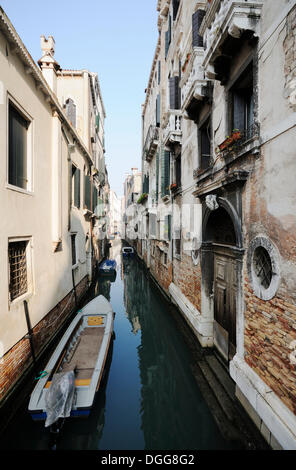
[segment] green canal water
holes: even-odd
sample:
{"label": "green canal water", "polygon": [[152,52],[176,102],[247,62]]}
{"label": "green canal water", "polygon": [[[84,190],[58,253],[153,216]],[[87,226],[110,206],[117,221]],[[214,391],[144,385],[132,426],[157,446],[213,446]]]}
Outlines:
{"label": "green canal water", "polygon": [[[57,443],[57,449],[70,450],[189,450],[215,450],[232,449],[234,444],[226,440],[221,433],[200,391],[192,373],[191,366],[194,359],[175,318],[171,313],[167,303],[151,281],[144,268],[137,258],[123,262],[120,255],[121,244],[117,243],[111,250],[110,257],[117,259],[117,268],[116,279],[104,279],[98,277],[87,301],[99,294],[105,295],[110,301],[116,314],[114,325],[115,334],[110,351],[103,384],[96,397],[95,406],[88,418],[74,418],[66,420]],[[49,448],[49,431],[42,422],[33,422],[27,411],[28,399],[6,430],[0,445],[0,449],[40,450]]]}

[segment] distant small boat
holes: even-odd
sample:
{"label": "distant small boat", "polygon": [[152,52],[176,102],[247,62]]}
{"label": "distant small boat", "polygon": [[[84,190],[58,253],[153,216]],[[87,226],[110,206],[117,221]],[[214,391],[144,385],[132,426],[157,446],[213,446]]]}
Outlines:
{"label": "distant small boat", "polygon": [[123,247],[122,252],[123,257],[130,257],[134,256],[134,249],[131,247]]}
{"label": "distant small boat", "polygon": [[114,274],[112,273],[116,272],[116,261],[107,259],[100,264],[99,269],[99,273],[102,274]]}
{"label": "distant small boat", "polygon": [[90,412],[94,401],[95,395],[99,388],[104,369],[113,330],[114,314],[111,305],[104,296],[99,295],[82,308],[77,314],[63,336],[40,377],[31,395],[28,408],[33,420],[46,420],[45,426],[49,426],[60,418],[71,416],[87,416]]}

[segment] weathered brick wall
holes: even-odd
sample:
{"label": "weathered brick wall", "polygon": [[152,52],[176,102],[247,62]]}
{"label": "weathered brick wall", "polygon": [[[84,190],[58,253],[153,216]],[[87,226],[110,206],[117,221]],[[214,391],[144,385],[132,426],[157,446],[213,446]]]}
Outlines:
{"label": "weathered brick wall", "polygon": [[296,414],[296,366],[291,363],[290,357],[291,351],[290,346],[292,341],[296,339],[296,306],[293,305],[284,298],[277,296],[269,301],[263,301],[255,296],[248,280],[247,273],[245,275],[245,359],[248,364],[259,376],[279,397],[284,402],[288,408]]}
{"label": "weathered brick wall", "polygon": [[194,265],[191,257],[183,253],[181,260],[174,259],[173,273],[174,279],[174,283],[180,288],[182,292],[195,307],[201,312],[201,271],[199,263],[197,266]]}
{"label": "weathered brick wall", "polygon": [[[4,355],[0,362],[0,403],[11,390],[22,375],[32,362],[32,358],[29,339],[23,338]],[[33,338],[36,357],[40,353],[52,337],[63,324],[69,315],[75,308],[75,300],[74,293],[71,291],[66,297],[39,322],[33,330]],[[79,301],[88,289],[87,276],[76,286],[76,294]]]}
{"label": "weathered brick wall", "polygon": [[165,266],[162,261],[163,252],[158,247],[158,241],[154,241],[155,249],[154,256],[151,256],[151,262],[150,269],[152,274],[157,281],[167,294],[169,291],[169,286],[173,279],[173,268],[172,263],[168,262]]}
{"label": "weathered brick wall", "polygon": [[[262,186],[263,177],[266,170],[265,153],[263,148],[259,159],[255,160],[250,176],[243,193],[244,235],[244,245],[247,251],[253,238],[263,234],[275,245],[279,252],[281,260],[280,284],[274,297],[269,300],[263,300],[255,296],[247,270],[246,256],[245,254],[244,273],[245,327],[245,360],[259,376],[276,394],[291,411],[296,414],[296,365],[291,362],[291,343],[296,340],[296,292],[295,288],[296,272],[296,216],[291,220],[287,221],[287,216],[275,217],[269,212]],[[289,272],[285,267],[289,265]]]}

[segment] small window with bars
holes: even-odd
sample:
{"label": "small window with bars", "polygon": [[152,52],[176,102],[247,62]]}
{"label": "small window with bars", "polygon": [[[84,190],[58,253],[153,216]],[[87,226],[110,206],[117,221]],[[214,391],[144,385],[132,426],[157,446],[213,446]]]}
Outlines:
{"label": "small window with bars", "polygon": [[27,261],[27,251],[28,241],[15,241],[13,242],[9,242],[8,250],[10,279],[9,280],[9,290],[10,302],[17,298],[24,294],[28,291],[28,284]]}
{"label": "small window with bars", "polygon": [[75,266],[77,263],[76,244],[76,234],[71,234],[71,243],[72,261],[72,266]]}

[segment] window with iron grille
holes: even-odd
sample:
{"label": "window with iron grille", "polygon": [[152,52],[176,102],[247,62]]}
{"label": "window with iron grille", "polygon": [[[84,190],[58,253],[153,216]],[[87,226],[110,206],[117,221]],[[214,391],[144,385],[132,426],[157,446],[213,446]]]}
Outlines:
{"label": "window with iron grille", "polygon": [[253,259],[253,265],[255,274],[260,284],[266,289],[270,286],[273,271],[272,270],[272,265],[270,256],[266,249],[260,246],[255,249]]}
{"label": "window with iron grille", "polygon": [[75,266],[77,262],[76,249],[76,234],[71,234],[71,243],[72,261],[72,266]]}
{"label": "window with iron grille", "polygon": [[9,287],[10,300],[12,301],[18,297],[26,293],[28,289],[27,266],[27,247],[28,241],[19,241],[15,242],[10,242],[8,247],[9,265],[10,278]]}

